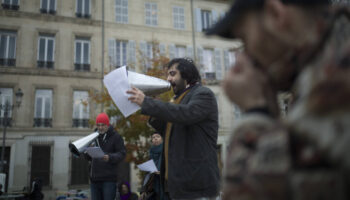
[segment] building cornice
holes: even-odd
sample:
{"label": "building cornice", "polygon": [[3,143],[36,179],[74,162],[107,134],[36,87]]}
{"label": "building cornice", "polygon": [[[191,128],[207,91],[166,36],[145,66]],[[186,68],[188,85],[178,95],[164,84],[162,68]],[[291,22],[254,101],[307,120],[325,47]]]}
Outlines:
{"label": "building cornice", "polygon": [[5,75],[17,75],[38,76],[45,76],[58,77],[75,78],[96,79],[101,79],[101,72],[83,72],[79,71],[63,70],[40,69],[34,68],[13,67],[12,67],[0,67],[0,74]]}

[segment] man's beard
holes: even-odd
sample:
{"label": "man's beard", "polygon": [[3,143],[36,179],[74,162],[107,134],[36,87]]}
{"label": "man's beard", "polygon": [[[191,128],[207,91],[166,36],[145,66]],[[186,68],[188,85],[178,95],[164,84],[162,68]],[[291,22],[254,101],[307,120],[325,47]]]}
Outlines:
{"label": "man's beard", "polygon": [[184,80],[179,80],[177,83],[173,84],[172,85],[174,94],[177,95],[181,94],[182,91],[186,88],[186,84]]}

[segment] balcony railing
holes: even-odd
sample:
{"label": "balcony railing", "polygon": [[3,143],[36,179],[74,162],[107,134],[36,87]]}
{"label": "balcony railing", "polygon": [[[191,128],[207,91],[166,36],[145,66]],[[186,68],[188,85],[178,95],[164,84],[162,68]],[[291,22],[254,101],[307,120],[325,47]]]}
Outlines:
{"label": "balcony railing", "polygon": [[4,117],[0,117],[0,127],[4,127],[5,125],[5,123],[7,123],[7,127],[11,127],[12,125],[12,118],[10,118],[8,117],[6,121]]}
{"label": "balcony railing", "polygon": [[38,68],[42,68],[53,69],[54,67],[54,62],[52,61],[37,61],[37,66]]}
{"label": "balcony railing", "polygon": [[0,58],[0,65],[5,66],[15,66],[16,62],[16,59],[2,58]]}
{"label": "balcony railing", "polygon": [[78,71],[90,71],[90,64],[85,64],[75,63],[75,70]]}
{"label": "balcony railing", "polygon": [[2,3],[2,5],[3,9],[12,10],[18,10],[19,9],[19,5],[4,3]]}
{"label": "balcony railing", "polygon": [[72,122],[72,127],[78,127],[87,128],[89,124],[89,119],[73,119]]}
{"label": "balcony railing", "polygon": [[89,14],[76,13],[76,17],[81,18],[89,18],[92,16]]}
{"label": "balcony railing", "polygon": [[52,119],[50,118],[34,118],[34,122],[33,127],[52,127]]}
{"label": "balcony railing", "polygon": [[56,14],[56,10],[49,9],[43,8],[41,8],[40,11],[41,13],[45,13],[55,15]]}

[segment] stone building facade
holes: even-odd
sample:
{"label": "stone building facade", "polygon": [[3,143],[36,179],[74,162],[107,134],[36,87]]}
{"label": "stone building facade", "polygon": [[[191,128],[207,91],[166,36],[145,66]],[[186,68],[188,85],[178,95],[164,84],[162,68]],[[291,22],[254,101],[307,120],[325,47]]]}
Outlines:
{"label": "stone building facade", "polygon": [[[226,98],[220,88],[220,81],[235,59],[235,53],[240,47],[240,42],[205,37],[203,31],[224,15],[228,8],[229,0],[67,0],[1,0],[0,17],[0,101],[2,105],[7,101],[14,105],[16,91],[20,88],[24,94],[20,108],[14,107],[9,114],[10,123],[6,130],[5,173],[7,174],[6,187],[8,191],[21,190],[25,187],[29,188],[34,177],[41,177],[44,181],[44,191],[48,199],[53,198],[61,191],[88,188],[83,160],[71,156],[68,147],[68,143],[89,134],[93,131],[88,125],[89,120],[93,120],[102,109],[89,99],[89,91],[102,91],[102,75],[122,65],[129,65],[130,69],[142,73],[147,69],[149,63],[140,58],[153,57],[151,49],[154,41],[158,41],[160,52],[168,57],[191,57],[195,59],[203,77],[216,95],[219,104],[220,122],[219,138],[220,156],[224,158],[227,138],[230,133],[232,122],[239,114]],[[131,163],[129,179],[134,190],[137,189],[139,181],[136,177],[136,173]],[[4,120],[4,108],[0,113],[1,122]],[[0,128],[2,134],[4,130],[3,123]]]}

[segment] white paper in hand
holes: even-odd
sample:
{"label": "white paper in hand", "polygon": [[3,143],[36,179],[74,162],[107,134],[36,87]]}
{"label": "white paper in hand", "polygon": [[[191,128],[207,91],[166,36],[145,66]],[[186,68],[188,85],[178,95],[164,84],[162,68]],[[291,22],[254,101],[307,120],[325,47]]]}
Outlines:
{"label": "white paper in hand", "polygon": [[136,166],[142,171],[146,171],[152,173],[158,171],[158,170],[153,160],[152,159],[139,165]]}
{"label": "white paper in hand", "polygon": [[88,155],[92,158],[102,158],[105,154],[100,147],[88,147],[86,150]]}
{"label": "white paper in hand", "polygon": [[133,103],[128,100],[129,95],[125,92],[131,89],[131,87],[129,83],[127,75],[126,66],[123,66],[111,72],[104,77],[104,84],[106,87],[112,99],[119,109],[124,116],[125,117],[127,117],[135,112],[141,108],[137,105],[138,104]]}

